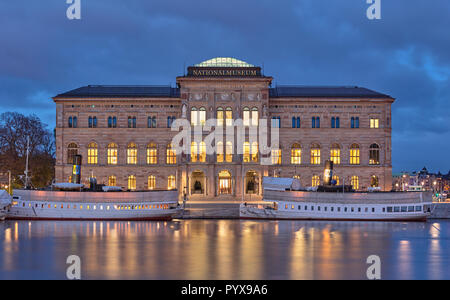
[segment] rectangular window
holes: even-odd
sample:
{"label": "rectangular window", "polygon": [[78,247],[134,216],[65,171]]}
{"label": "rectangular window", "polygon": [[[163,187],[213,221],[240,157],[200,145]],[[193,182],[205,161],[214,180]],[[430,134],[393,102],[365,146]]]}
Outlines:
{"label": "rectangular window", "polygon": [[275,128],[281,128],[281,117],[272,117],[272,127]]}
{"label": "rectangular window", "polygon": [[273,149],[271,153],[272,159],[272,164],[275,165],[280,165],[282,163],[281,150],[282,149]]}
{"label": "rectangular window", "polygon": [[377,118],[371,118],[370,121],[370,128],[375,129],[379,128],[379,119]]}

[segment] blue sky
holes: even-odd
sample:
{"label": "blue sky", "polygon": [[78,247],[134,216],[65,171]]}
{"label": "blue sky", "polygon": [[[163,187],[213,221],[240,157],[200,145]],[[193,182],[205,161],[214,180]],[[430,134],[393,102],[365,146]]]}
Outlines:
{"label": "blue sky", "polygon": [[175,84],[175,77],[183,74],[184,67],[218,56],[232,56],[265,67],[265,74],[274,76],[274,84],[329,85],[359,85],[388,94],[397,99],[393,107],[393,171],[421,169],[425,164],[429,170],[448,173],[450,162],[447,154],[450,147],[450,124],[448,120],[450,93],[450,1],[382,0],[382,19],[371,21],[366,18],[367,0],[224,0],[165,0],[157,1],[81,0],[81,20],[68,20],[66,16],[66,0],[50,0],[42,1],[20,0],[10,1],[0,0],[0,111],[19,111],[27,114],[35,113],[50,126],[54,126],[55,108],[50,96],[88,84]]}

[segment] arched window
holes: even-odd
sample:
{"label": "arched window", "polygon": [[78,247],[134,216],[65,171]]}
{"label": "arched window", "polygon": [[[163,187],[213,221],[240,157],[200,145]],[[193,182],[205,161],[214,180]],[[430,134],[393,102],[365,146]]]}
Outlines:
{"label": "arched window", "polygon": [[223,142],[218,142],[216,146],[217,160],[218,163],[223,163],[224,161],[224,155]]}
{"label": "arched window", "polygon": [[158,159],[157,156],[157,148],[156,144],[152,143],[149,143],[147,147],[147,164],[152,165],[157,164]]}
{"label": "arched window", "polygon": [[271,151],[272,165],[281,165],[282,161],[282,150],[280,149],[272,149]]}
{"label": "arched window", "polygon": [[70,143],[68,146],[67,153],[67,163],[69,164],[73,164],[73,162],[74,156],[78,154],[78,145],[74,143]]}
{"label": "arched window", "polygon": [[354,190],[358,190],[359,188],[359,177],[357,176],[352,176],[351,179],[351,183],[352,187]]}
{"label": "arched window", "polygon": [[259,122],[259,117],[258,108],[254,107],[253,109],[252,107],[252,117],[251,115],[252,124],[250,125],[254,126],[258,126]]}
{"label": "arched window", "polygon": [[320,117],[312,117],[312,128],[320,128]]}
{"label": "arched window", "polygon": [[116,176],[109,176],[108,179],[108,186],[116,186],[117,182],[116,180]]}
{"label": "arched window", "polygon": [[224,111],[222,107],[218,107],[217,110],[217,126],[222,127],[224,126]]}
{"label": "arched window", "polygon": [[167,164],[175,164],[177,163],[176,154],[176,148],[175,150],[172,144],[170,144],[167,146],[166,155],[166,160]]}
{"label": "arched window", "polygon": [[88,145],[88,164],[93,165],[98,163],[98,147],[96,143],[93,142]]}
{"label": "arched window", "polygon": [[191,125],[193,126],[197,126],[199,124],[198,111],[196,107],[192,107],[191,110]]}
{"label": "arched window", "polygon": [[319,165],[321,162],[321,152],[320,145],[316,144],[312,144],[311,149],[311,164],[315,165]]}
{"label": "arched window", "polygon": [[232,142],[228,141],[227,143],[226,141],[226,152],[225,150],[226,158],[226,162],[231,163],[233,159],[233,155],[234,151],[233,150],[233,146]]}
{"label": "arched window", "polygon": [[219,178],[219,194],[232,194],[232,180],[231,175],[229,171],[224,170],[220,172],[218,176]]}
{"label": "arched window", "polygon": [[380,163],[380,148],[377,144],[373,144],[370,146],[369,155],[369,164],[372,165],[379,165]]}
{"label": "arched window", "polygon": [[301,163],[301,148],[300,144],[296,143],[292,145],[291,150],[291,164],[300,165]]}
{"label": "arched window", "polygon": [[360,152],[359,145],[357,144],[352,144],[350,148],[350,164],[355,165],[361,164],[360,163]]}
{"label": "arched window", "polygon": [[330,150],[330,159],[335,165],[339,165],[341,161],[340,156],[340,145],[338,144],[332,144]]}
{"label": "arched window", "polygon": [[136,177],[134,175],[130,175],[129,177],[128,175],[128,190],[136,190]]}
{"label": "arched window", "polygon": [[167,117],[167,128],[171,128],[173,123],[174,123],[176,119],[174,116],[171,116]]}
{"label": "arched window", "polygon": [[249,126],[250,124],[250,109],[248,107],[244,107],[243,110],[243,125],[245,126]]}
{"label": "arched window", "polygon": [[315,174],[312,178],[312,187],[316,187],[320,185],[320,177],[316,175]]}
{"label": "arched window", "polygon": [[199,111],[199,121],[200,125],[204,126],[206,122],[206,109],[205,107],[201,107]]}
{"label": "arched window", "polygon": [[148,176],[148,189],[150,190],[154,190],[156,187],[156,177],[152,175]]}
{"label": "arched window", "polygon": [[168,190],[172,190],[176,189],[176,180],[175,176],[171,175],[169,176],[168,177]]}
{"label": "arched window", "polygon": [[379,180],[377,176],[376,175],[372,175],[371,178],[370,186],[373,187],[379,187]]}
{"label": "arched window", "polygon": [[253,142],[252,144],[251,151],[251,158],[252,162],[258,162],[259,149],[258,144],[257,142]]}
{"label": "arched window", "polygon": [[197,162],[198,156],[198,144],[195,142],[191,142],[191,162]]}
{"label": "arched window", "polygon": [[127,164],[136,165],[137,163],[137,152],[138,152],[136,144],[132,143],[130,143],[127,148]]}
{"label": "arched window", "polygon": [[118,161],[118,148],[116,144],[114,143],[110,143],[107,148],[107,161],[108,165],[117,165]]}
{"label": "arched window", "polygon": [[113,127],[112,124],[112,117],[110,117],[112,116],[108,117],[108,128],[112,128]]}
{"label": "arched window", "polygon": [[69,117],[68,122],[68,126],[69,128],[73,128],[73,118],[71,117]]}
{"label": "arched window", "polygon": [[73,118],[73,128],[77,128],[77,118],[75,115]]}
{"label": "arched window", "polygon": [[225,114],[226,120],[226,126],[232,126],[233,124],[233,112],[231,107],[227,107],[226,110]]}
{"label": "arched window", "polygon": [[157,128],[156,119],[156,117],[155,116],[151,117],[153,116],[149,116],[147,122],[147,127],[150,128]]}
{"label": "arched window", "polygon": [[202,141],[200,144],[199,151],[200,149],[199,154],[199,161],[202,162],[206,162],[206,156],[207,158],[206,151],[206,143]]}
{"label": "arched window", "polygon": [[293,178],[294,179],[300,180],[300,175],[294,175]]}

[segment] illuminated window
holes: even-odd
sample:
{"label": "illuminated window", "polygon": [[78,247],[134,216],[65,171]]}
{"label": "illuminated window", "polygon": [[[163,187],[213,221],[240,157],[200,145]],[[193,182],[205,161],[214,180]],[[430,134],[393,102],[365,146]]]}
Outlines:
{"label": "illuminated window", "polygon": [[176,149],[174,149],[173,145],[169,144],[167,147],[166,156],[166,160],[167,164],[175,164],[177,163],[176,156]]}
{"label": "illuminated window", "polygon": [[191,145],[191,162],[197,162],[198,156],[198,144],[196,142],[192,142]]}
{"label": "illuminated window", "polygon": [[218,163],[223,163],[224,161],[224,153],[223,144],[222,142],[218,142],[216,146],[217,160]]}
{"label": "illuminated window", "polygon": [[339,144],[333,144],[331,145],[330,154],[330,159],[333,163],[337,165],[340,164],[340,148]]}
{"label": "illuminated window", "polygon": [[251,161],[254,162],[258,162],[258,155],[259,153],[258,144],[257,142],[253,142],[252,144],[251,151]]}
{"label": "illuminated window", "polygon": [[224,170],[219,173],[219,194],[231,194],[232,192],[231,180],[231,176],[230,172]]}
{"label": "illuminated window", "polygon": [[157,164],[157,148],[156,144],[152,143],[147,146],[147,164],[151,165],[156,164]]}
{"label": "illuminated window", "polygon": [[222,127],[224,126],[224,111],[222,107],[218,107],[220,108],[217,108],[217,126]]}
{"label": "illuminated window", "polygon": [[282,150],[280,149],[272,149],[271,154],[272,160],[272,164],[275,165],[281,165],[282,161]]}
{"label": "illuminated window", "polygon": [[110,143],[107,148],[107,163],[110,165],[116,165],[118,162],[118,148],[116,144],[114,143]]}
{"label": "illuminated window", "polygon": [[291,148],[291,164],[300,165],[301,163],[301,148],[300,144],[296,144],[298,143],[294,144],[293,144]]}
{"label": "illuminated window", "polygon": [[232,126],[233,124],[233,113],[231,108],[229,107],[227,107],[226,110],[226,126]]}
{"label": "illuminated window", "polygon": [[316,175],[312,177],[312,187],[315,187],[320,185],[320,177]]}
{"label": "illuminated window", "polygon": [[380,148],[377,144],[373,144],[370,146],[369,155],[369,164],[372,165],[379,165],[380,163]]}
{"label": "illuminated window", "polygon": [[232,162],[233,158],[233,153],[234,153],[233,149],[233,145],[232,142],[227,142],[226,145],[226,149],[225,153],[226,155],[225,159],[226,157],[226,162]]}
{"label": "illuminated window", "polygon": [[358,190],[359,188],[359,177],[357,176],[352,176],[351,179],[351,184],[354,190]]}
{"label": "illuminated window", "polygon": [[379,180],[377,176],[373,175],[372,174],[371,179],[370,186],[373,187],[379,187]]}
{"label": "illuminated window", "polygon": [[148,176],[148,189],[150,190],[154,190],[156,187],[156,177],[152,175]]}
{"label": "illuminated window", "polygon": [[244,126],[249,126],[250,124],[250,111],[248,107],[244,107],[243,110],[243,122]]}
{"label": "illuminated window", "polygon": [[357,144],[352,144],[350,150],[350,164],[355,165],[361,164],[360,163],[360,152],[359,145]]}
{"label": "illuminated window", "polygon": [[243,149],[243,159],[244,163],[246,163],[250,162],[250,143],[248,142],[244,142]]}
{"label": "illuminated window", "polygon": [[69,164],[73,164],[73,162],[74,156],[78,154],[78,145],[74,143],[70,143],[68,146],[67,155],[67,163]]}
{"label": "illuminated window", "polygon": [[371,118],[370,121],[370,128],[379,128],[379,119],[377,118]]}
{"label": "illuminated window", "polygon": [[199,161],[202,162],[206,162],[206,156],[207,158],[206,151],[206,144],[205,142],[201,142],[200,145]]}
{"label": "illuminated window", "polygon": [[319,165],[321,162],[321,154],[320,145],[316,144],[312,144],[311,149],[311,164],[315,165]]}
{"label": "illuminated window", "polygon": [[300,175],[294,175],[293,178],[294,179],[300,180]]}
{"label": "illuminated window", "polygon": [[176,180],[175,176],[172,175],[168,177],[168,190],[172,190],[176,189]]}
{"label": "illuminated window", "polygon": [[128,190],[136,190],[136,177],[134,175],[130,175],[129,177],[128,175]]}
{"label": "illuminated window", "polygon": [[130,143],[127,148],[127,164],[129,164],[133,165],[137,164],[137,148],[136,144],[132,143]]}
{"label": "illuminated window", "polygon": [[116,186],[116,176],[109,176],[108,179],[108,186]]}
{"label": "illuminated window", "polygon": [[340,184],[339,177],[339,176],[334,175],[332,178],[332,180],[336,181],[336,185],[339,185]]}
{"label": "illuminated window", "polygon": [[250,125],[254,126],[258,126],[259,122],[259,117],[258,108],[254,107],[256,108],[252,108],[252,117],[251,115],[252,124]]}
{"label": "illuminated window", "polygon": [[88,164],[92,165],[98,163],[98,147],[96,143],[90,143],[88,146]]}
{"label": "illuminated window", "polygon": [[206,109],[203,107],[201,107],[199,111],[199,118],[198,116],[199,124],[203,126],[204,126],[206,122]]}
{"label": "illuminated window", "polygon": [[199,123],[198,115],[198,111],[196,107],[192,107],[191,110],[191,125],[193,126],[197,126]]}

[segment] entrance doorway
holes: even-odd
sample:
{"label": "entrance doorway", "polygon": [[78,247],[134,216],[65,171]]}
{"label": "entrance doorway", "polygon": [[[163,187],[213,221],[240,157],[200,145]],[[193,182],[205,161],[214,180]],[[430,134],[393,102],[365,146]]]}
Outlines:
{"label": "entrance doorway", "polygon": [[219,173],[219,194],[222,195],[228,195],[232,194],[231,175],[229,171],[224,170]]}
{"label": "entrance doorway", "polygon": [[205,190],[204,191],[205,185],[205,176],[203,172],[199,171],[196,171],[192,173],[191,180],[192,184],[191,189],[191,194],[204,194]]}
{"label": "entrance doorway", "polygon": [[258,174],[254,171],[250,171],[246,173],[245,182],[245,193],[248,194],[258,194],[259,189],[259,185]]}

